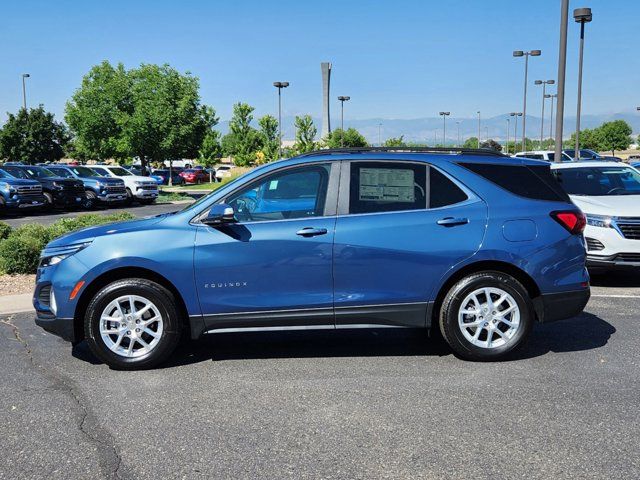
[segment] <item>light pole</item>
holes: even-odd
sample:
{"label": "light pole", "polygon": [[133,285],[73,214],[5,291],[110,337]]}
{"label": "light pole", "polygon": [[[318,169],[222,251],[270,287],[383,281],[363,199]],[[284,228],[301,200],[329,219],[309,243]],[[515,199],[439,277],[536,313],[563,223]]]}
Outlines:
{"label": "light pole", "polygon": [[380,147],[382,146],[381,141],[381,129],[382,123],[378,123],[378,146]]}
{"label": "light pole", "polygon": [[274,82],[272,85],[278,89],[278,116],[279,138],[279,158],[282,157],[282,133],[281,110],[281,90],[289,86],[289,82]]}
{"label": "light pole", "polygon": [[485,141],[488,141],[488,127],[485,127]]}
{"label": "light pole", "polygon": [[506,137],[505,150],[508,156],[509,152],[509,145],[510,125],[510,118],[507,117],[506,120],[507,124]]}
{"label": "light pole", "polygon": [[[553,126],[554,104],[554,100],[557,96],[557,94],[547,94],[546,93],[545,98],[549,98],[551,102],[550,117],[549,138],[552,139],[553,137]],[[554,141],[554,149],[555,147],[555,139]]]}
{"label": "light pole", "polygon": [[457,131],[457,147],[459,148],[461,147],[460,136],[460,121],[456,121]]}
{"label": "light pole", "polygon": [[26,73],[24,73],[23,75],[22,73],[22,77],[23,97],[23,106],[26,112],[27,107],[26,98],[26,88],[25,79],[30,77],[30,74]]}
{"label": "light pole", "polygon": [[533,50],[526,52],[517,50],[519,51],[513,51],[513,57],[525,57],[525,67],[524,84],[523,105],[523,109],[522,113],[523,117],[522,124],[522,151],[526,150],[525,149],[526,133],[526,110],[527,90],[528,62],[529,56],[541,56],[541,50]]}
{"label": "light pole", "polygon": [[480,146],[481,126],[481,112],[479,111],[477,111],[478,119],[478,136],[477,147],[479,150]]}
{"label": "light pole", "polygon": [[540,149],[542,149],[543,140],[544,122],[545,101],[546,95],[546,86],[547,84],[551,85],[555,84],[555,80],[545,80],[547,81],[539,80],[535,80],[535,85],[543,85],[542,96],[542,105],[541,120],[540,143]]}
{"label": "light pole", "polygon": [[344,102],[350,100],[350,96],[338,96],[338,99],[341,103],[341,146],[344,146]]}
{"label": "light pole", "polygon": [[447,147],[446,146],[446,117],[450,115],[450,112],[446,112],[442,111],[438,113],[440,114],[439,115],[443,117],[443,146]]}
{"label": "light pole", "polygon": [[514,134],[514,155],[517,151],[517,126],[518,118],[519,116],[523,116],[523,112],[511,112],[510,115],[511,116],[515,117]]}
{"label": "light pole", "polygon": [[554,152],[554,162],[561,162],[562,160],[563,121],[564,117],[564,101],[565,85],[566,63],[567,35],[567,29],[569,0],[561,0],[559,50],[558,58],[557,93],[557,102],[556,125],[554,141],[555,145]]}
{"label": "light pole", "polygon": [[580,37],[579,60],[578,80],[577,101],[576,131],[575,136],[575,146],[574,157],[575,161],[578,161],[580,157],[579,150],[580,147],[579,142],[580,128],[581,106],[582,84],[583,59],[584,37],[585,23],[592,22],[592,14],[590,8],[579,8],[574,10],[573,14],[575,22],[580,23]]}

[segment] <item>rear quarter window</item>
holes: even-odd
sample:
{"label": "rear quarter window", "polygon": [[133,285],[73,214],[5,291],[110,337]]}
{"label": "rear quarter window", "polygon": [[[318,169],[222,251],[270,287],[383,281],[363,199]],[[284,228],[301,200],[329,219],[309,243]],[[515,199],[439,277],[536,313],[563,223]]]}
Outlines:
{"label": "rear quarter window", "polygon": [[518,196],[538,200],[570,202],[569,197],[552,175],[549,165],[513,165],[482,163],[459,163],[464,167],[500,187]]}

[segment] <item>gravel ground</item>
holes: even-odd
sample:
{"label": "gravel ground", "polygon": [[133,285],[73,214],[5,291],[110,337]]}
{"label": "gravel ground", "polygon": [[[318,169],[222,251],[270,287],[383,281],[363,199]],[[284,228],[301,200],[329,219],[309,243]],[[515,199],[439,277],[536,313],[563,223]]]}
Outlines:
{"label": "gravel ground", "polygon": [[0,295],[10,295],[28,293],[32,293],[35,285],[35,275],[31,274],[21,275],[16,275],[0,274]]}

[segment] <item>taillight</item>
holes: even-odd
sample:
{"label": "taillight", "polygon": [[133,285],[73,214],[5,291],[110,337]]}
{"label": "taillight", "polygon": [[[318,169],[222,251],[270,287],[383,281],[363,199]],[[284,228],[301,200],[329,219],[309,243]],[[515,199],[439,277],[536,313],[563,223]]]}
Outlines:
{"label": "taillight", "polygon": [[582,211],[571,210],[569,211],[555,211],[550,213],[551,217],[555,220],[572,234],[580,234],[583,232],[586,225],[586,217]]}

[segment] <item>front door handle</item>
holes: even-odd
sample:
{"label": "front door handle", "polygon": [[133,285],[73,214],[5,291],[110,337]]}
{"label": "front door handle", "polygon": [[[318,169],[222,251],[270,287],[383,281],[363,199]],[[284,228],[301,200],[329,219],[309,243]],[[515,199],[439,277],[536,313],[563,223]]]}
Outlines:
{"label": "front door handle", "polygon": [[323,228],[306,227],[296,232],[297,235],[305,237],[310,237],[327,234],[327,229]]}
{"label": "front door handle", "polygon": [[443,226],[448,227],[462,225],[469,223],[469,220],[466,218],[461,218],[447,217],[437,221],[437,224]]}

